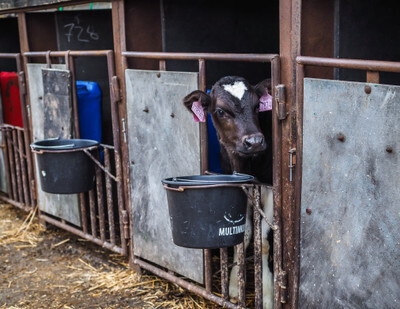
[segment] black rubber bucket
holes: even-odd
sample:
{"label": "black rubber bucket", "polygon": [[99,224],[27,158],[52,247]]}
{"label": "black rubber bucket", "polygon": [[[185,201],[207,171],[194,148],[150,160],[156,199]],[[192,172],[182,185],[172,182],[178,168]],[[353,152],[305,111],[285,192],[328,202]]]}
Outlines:
{"label": "black rubber bucket", "polygon": [[37,164],[39,172],[40,178],[41,189],[45,192],[57,194],[70,194],[86,192],[90,190],[94,187],[95,173],[94,161],[83,151],[85,149],[90,150],[98,146],[99,142],[93,140],[81,139],[47,139],[34,142],[31,145],[32,151],[36,153]]}
{"label": "black rubber bucket", "polygon": [[239,174],[231,175],[201,175],[170,178],[162,180],[167,193],[168,203],[172,233],[174,243],[179,246],[191,248],[201,248],[206,249],[227,247],[236,245],[243,242],[244,236],[246,217],[247,198],[240,185],[253,181],[254,177],[249,175]]}

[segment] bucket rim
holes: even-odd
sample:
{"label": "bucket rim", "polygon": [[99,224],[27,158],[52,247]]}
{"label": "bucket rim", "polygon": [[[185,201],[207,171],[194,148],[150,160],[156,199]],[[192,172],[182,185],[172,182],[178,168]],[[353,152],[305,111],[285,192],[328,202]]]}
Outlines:
{"label": "bucket rim", "polygon": [[[36,141],[30,145],[31,149],[46,152],[73,151],[97,147],[101,144],[98,141],[89,139],[73,139],[53,138],[45,139]],[[65,142],[65,144],[57,145],[41,145],[40,143],[52,142],[50,141]],[[78,142],[81,145],[77,145]],[[82,144],[83,141],[83,146]]]}
{"label": "bucket rim", "polygon": [[183,186],[187,187],[194,186],[217,185],[221,185],[240,184],[248,183],[254,180],[254,176],[246,174],[235,173],[231,174],[226,174],[204,175],[198,175],[182,176],[166,178],[162,180],[163,185]]}

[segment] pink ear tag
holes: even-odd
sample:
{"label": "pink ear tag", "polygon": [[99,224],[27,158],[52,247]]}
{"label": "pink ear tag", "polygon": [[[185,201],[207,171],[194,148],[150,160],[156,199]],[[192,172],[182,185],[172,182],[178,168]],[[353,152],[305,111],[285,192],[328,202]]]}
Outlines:
{"label": "pink ear tag", "polygon": [[193,112],[193,120],[196,122],[205,122],[205,116],[203,108],[200,102],[196,101],[194,101],[192,105],[191,109]]}
{"label": "pink ear tag", "polygon": [[266,94],[260,98],[259,102],[260,102],[259,108],[259,112],[263,112],[272,110],[272,96],[268,93]]}

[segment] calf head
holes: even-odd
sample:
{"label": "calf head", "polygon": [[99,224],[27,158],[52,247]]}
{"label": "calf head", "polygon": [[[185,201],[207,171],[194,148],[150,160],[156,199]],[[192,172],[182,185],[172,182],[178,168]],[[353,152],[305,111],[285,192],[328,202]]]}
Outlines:
{"label": "calf head", "polygon": [[271,110],[271,96],[267,93],[270,86],[270,80],[265,80],[253,87],[245,78],[233,76],[228,76],[220,79],[212,88],[210,94],[198,90],[191,93],[184,98],[184,104],[194,115],[195,121],[205,121],[205,114],[210,113],[219,138],[220,143],[225,149],[229,157],[236,156],[244,158],[254,156],[265,151],[268,145],[264,136],[260,128],[259,117],[259,111]]}

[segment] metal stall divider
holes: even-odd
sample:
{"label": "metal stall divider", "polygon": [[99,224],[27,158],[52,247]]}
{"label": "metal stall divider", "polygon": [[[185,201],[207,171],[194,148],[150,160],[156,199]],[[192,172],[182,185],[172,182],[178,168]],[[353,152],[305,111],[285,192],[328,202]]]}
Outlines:
{"label": "metal stall divider", "polygon": [[0,194],[0,199],[5,201],[26,211],[33,210],[35,205],[34,198],[34,182],[32,162],[32,157],[29,149],[30,139],[30,126],[28,120],[27,113],[29,113],[29,108],[25,103],[26,88],[25,81],[25,75],[22,68],[21,55],[18,53],[0,53],[0,58],[15,59],[16,63],[17,71],[19,82],[19,91],[21,108],[23,124],[23,128],[1,123],[0,128],[3,135],[3,145],[1,145],[3,152],[3,157],[5,169],[7,189],[7,196]]}
{"label": "metal stall divider", "polygon": [[[395,62],[298,56],[297,61],[297,79],[299,84],[297,98],[298,158],[297,163],[299,167],[296,179],[299,188],[296,194],[296,204],[301,205],[298,210],[301,227],[297,245],[301,252],[298,261],[300,277],[299,296],[299,307],[308,307],[317,305],[325,307],[348,306],[355,303],[367,307],[393,307],[400,290],[398,257],[399,253],[398,188],[398,172],[395,168],[398,156],[396,145],[398,141],[398,117],[400,113],[398,102],[400,87],[389,85],[379,85],[379,72],[400,73],[400,62]],[[366,83],[305,78],[305,66],[325,67],[366,71]],[[325,186],[323,178],[316,182],[312,175],[318,175],[322,168],[329,181],[329,187]],[[362,281],[362,288],[354,283]],[[312,135],[317,130],[321,136]],[[375,132],[380,138],[373,138]]]}
{"label": "metal stall divider", "polygon": [[[95,188],[87,193],[80,193],[79,196],[82,225],[82,230],[76,227],[54,217],[44,213],[40,213],[40,217],[45,221],[120,254],[124,255],[128,254],[129,225],[128,216],[129,209],[126,208],[123,197],[124,191],[122,177],[121,153],[120,149],[119,130],[119,118],[117,104],[120,99],[118,95],[118,81],[114,71],[114,58],[113,51],[109,50],[97,50],[93,51],[58,51],[36,52],[25,52],[23,55],[28,64],[30,58],[38,57],[41,58],[46,57],[46,62],[49,67],[52,58],[64,57],[67,68],[70,70],[73,83],[72,92],[72,99],[74,126],[74,130],[75,136],[79,137],[79,118],[77,104],[77,97],[75,85],[75,72],[74,57],[106,57],[108,72],[108,80],[110,88],[112,128],[114,146],[108,145],[100,144],[104,152],[104,165],[100,163],[99,156],[95,157],[87,153],[96,164],[96,183]],[[113,189],[115,188],[117,193],[118,217],[119,226],[116,225],[116,219],[114,215],[114,207]],[[115,170],[116,176],[111,174],[111,170]],[[113,152],[114,162],[112,162],[111,150]],[[103,192],[105,187],[106,199],[105,201]],[[105,177],[105,186],[102,178]],[[90,204],[87,208],[87,200]],[[119,228],[119,235],[116,233]],[[113,185],[114,180],[116,188]]]}
{"label": "metal stall divider", "polygon": [[[277,97],[275,92],[280,80],[280,62],[279,55],[271,54],[224,54],[202,53],[176,53],[154,52],[134,52],[122,51],[124,70],[128,70],[127,58],[158,59],[160,71],[166,71],[166,60],[193,60],[199,62],[199,89],[206,92],[206,61],[234,61],[271,63],[271,68],[273,104],[273,146],[274,182],[272,187],[274,199],[274,266],[275,278],[279,279],[274,281],[274,300],[275,308],[278,308],[285,299],[284,294],[286,287],[283,279],[285,276],[282,267],[282,263],[281,216],[281,152],[280,148],[281,138],[280,120],[286,118],[278,112],[283,110],[283,98]],[[227,308],[244,308],[246,304],[245,290],[246,286],[245,279],[245,260],[244,243],[237,245],[238,252],[239,278],[244,279],[239,281],[239,304],[234,304],[229,301],[228,288],[228,253],[227,248],[220,249],[221,296],[214,295],[212,291],[213,279],[211,249],[204,249],[205,279],[204,288],[178,277],[172,273],[154,265],[137,256],[133,256],[133,262],[143,268],[152,272],[161,277],[173,282],[218,304]],[[254,190],[254,199],[255,203],[254,214],[255,233],[254,237],[255,255],[254,261],[256,272],[255,277],[255,302],[256,308],[262,307],[261,240],[261,214],[258,209],[260,208],[260,186],[256,186],[258,190]],[[208,167],[208,140],[206,123],[201,123],[200,128],[201,172],[206,174]],[[279,103],[278,99],[282,99]]]}

